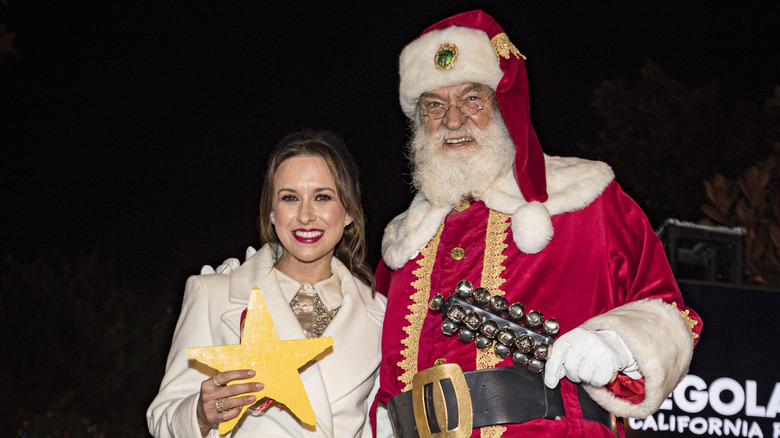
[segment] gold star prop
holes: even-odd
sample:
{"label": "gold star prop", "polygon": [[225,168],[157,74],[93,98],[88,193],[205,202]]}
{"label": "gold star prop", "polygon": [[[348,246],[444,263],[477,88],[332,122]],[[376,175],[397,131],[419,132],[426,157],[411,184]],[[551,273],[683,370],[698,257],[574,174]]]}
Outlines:
{"label": "gold star prop", "polygon": [[[262,397],[269,397],[287,406],[301,422],[310,425],[316,425],[314,413],[299,374],[297,370],[334,343],[331,337],[280,341],[264,299],[258,287],[254,287],[251,293],[241,343],[236,345],[188,348],[189,356],[221,372],[230,370],[249,369],[256,371],[256,375],[250,379],[232,381],[228,385],[252,382],[264,383],[264,389],[245,395],[255,395],[259,401]],[[233,429],[248,407],[243,406],[238,417],[219,424],[219,433],[224,434]]]}

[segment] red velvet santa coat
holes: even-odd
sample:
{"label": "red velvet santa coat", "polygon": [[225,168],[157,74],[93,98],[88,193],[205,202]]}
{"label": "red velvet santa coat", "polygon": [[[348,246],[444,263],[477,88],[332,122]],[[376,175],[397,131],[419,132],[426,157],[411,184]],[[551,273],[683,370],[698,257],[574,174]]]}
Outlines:
{"label": "red velvet santa coat", "polygon": [[[383,262],[377,271],[377,290],[388,295],[388,306],[384,321],[379,403],[386,404],[393,396],[411,389],[411,379],[417,371],[431,367],[438,358],[460,365],[464,371],[500,366],[513,366],[510,357],[504,360],[441,333],[442,314],[435,314],[426,307],[434,292],[449,297],[458,281],[465,279],[502,295],[511,303],[519,302],[559,321],[562,334],[578,326],[591,329],[609,329],[618,332],[634,355],[645,381],[633,381],[625,376],[609,389],[586,386],[589,394],[603,407],[619,416],[645,417],[655,411],[688,370],[694,342],[703,327],[697,314],[685,307],[660,242],[639,207],[614,183],[612,171],[605,164],[572,158],[546,157],[549,198],[544,207],[524,202],[510,173],[461,211],[433,207],[419,194],[407,211],[388,224],[383,242]],[[539,420],[489,428],[483,436],[554,436],[614,436],[610,430],[598,423],[582,420],[574,384],[563,378],[560,384],[567,418],[556,420]],[[614,395],[628,393],[621,382],[638,386],[640,396],[633,403]],[[551,217],[552,230],[534,216],[548,211]],[[458,261],[451,256],[451,250],[462,247],[466,256]],[[481,436],[476,428],[473,436]]]}

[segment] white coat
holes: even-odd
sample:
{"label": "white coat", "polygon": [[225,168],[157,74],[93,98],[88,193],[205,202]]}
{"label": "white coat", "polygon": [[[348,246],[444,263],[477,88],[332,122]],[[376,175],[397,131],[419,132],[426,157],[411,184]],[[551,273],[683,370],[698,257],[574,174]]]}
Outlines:
{"label": "white coat", "polygon": [[[334,338],[333,351],[317,362],[311,362],[300,369],[301,377],[316,418],[316,426],[310,427],[302,424],[288,411],[276,404],[260,412],[249,410],[229,436],[240,437],[356,437],[372,435],[366,418],[378,383],[381,330],[386,300],[352,275],[345,265],[334,257],[331,264],[332,270],[341,280],[342,306],[323,334]],[[160,391],[146,412],[150,433],[157,438],[192,438],[201,436],[195,413],[201,382],[215,375],[216,371],[189,358],[186,353],[187,347],[239,344],[241,314],[247,306],[251,289],[256,285],[260,288],[281,340],[305,338],[304,332],[275,280],[271,245],[265,245],[262,249],[229,275],[214,274],[193,276],[188,279],[181,312],[175,331]],[[214,428],[208,436],[215,437],[219,434]]]}

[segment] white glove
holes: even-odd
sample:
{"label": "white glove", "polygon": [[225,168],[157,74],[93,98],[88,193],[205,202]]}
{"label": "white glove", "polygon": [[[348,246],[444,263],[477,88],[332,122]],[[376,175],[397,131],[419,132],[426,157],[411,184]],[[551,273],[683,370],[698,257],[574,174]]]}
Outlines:
{"label": "white glove", "polygon": [[553,345],[550,356],[546,363],[544,381],[546,386],[552,389],[556,387],[559,380],[565,376],[572,382],[577,383],[581,382],[600,387],[609,383],[615,373],[621,372],[634,379],[641,378],[636,361],[625,343],[615,331],[609,330],[592,331],[581,328],[576,328],[561,336]]}
{"label": "white glove", "polygon": [[[236,258],[228,258],[220,265],[215,269],[210,265],[204,265],[201,269],[201,274],[229,274],[240,266],[240,261]],[[251,246],[249,246],[246,251],[246,260],[252,257],[258,251]]]}
{"label": "white glove", "polygon": [[202,275],[210,274],[214,274],[216,273],[214,269],[211,265],[203,265],[200,271],[201,276]]}
{"label": "white glove", "polygon": [[257,251],[254,247],[250,246],[249,246],[246,251],[245,256],[245,260],[249,260],[251,257],[257,253]]}

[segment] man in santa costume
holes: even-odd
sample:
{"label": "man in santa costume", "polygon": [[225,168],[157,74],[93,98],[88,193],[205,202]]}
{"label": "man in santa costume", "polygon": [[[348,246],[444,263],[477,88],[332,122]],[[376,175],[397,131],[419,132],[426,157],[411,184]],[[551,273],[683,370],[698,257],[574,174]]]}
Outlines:
{"label": "man in santa costume", "polygon": [[[416,195],[409,208],[387,225],[382,244],[382,260],[377,272],[377,290],[389,297],[383,332],[383,356],[380,372],[381,385],[376,400],[381,424],[388,410],[397,436],[415,436],[447,431],[453,436],[495,437],[504,436],[614,436],[613,427],[622,434],[622,424],[611,417],[645,417],[655,412],[687,371],[703,323],[695,312],[685,307],[662,247],[641,209],[620,189],[608,164],[579,158],[544,156],[529,117],[529,97],[524,58],[493,18],[481,11],[471,11],[445,19],[427,29],[400,54],[400,103],[414,130],[408,149]],[[560,331],[550,351],[540,355],[547,365],[536,375],[514,355],[496,354],[494,339],[478,348],[458,333],[443,334],[443,315],[430,302],[437,293],[448,299],[461,279],[491,293],[557,320]],[[429,370],[456,363],[468,383],[467,400],[458,387],[459,376],[443,378],[450,384],[432,380]]]}

